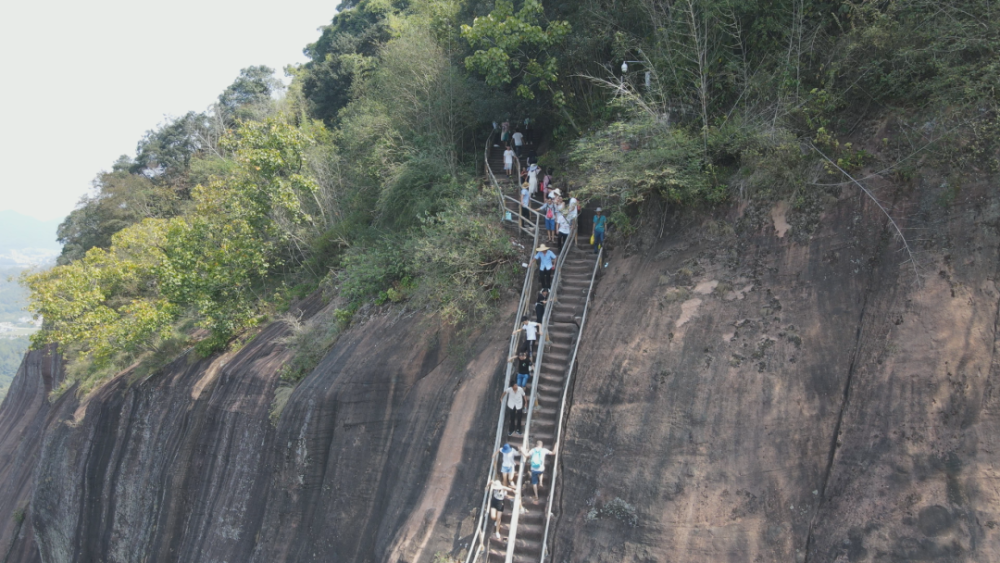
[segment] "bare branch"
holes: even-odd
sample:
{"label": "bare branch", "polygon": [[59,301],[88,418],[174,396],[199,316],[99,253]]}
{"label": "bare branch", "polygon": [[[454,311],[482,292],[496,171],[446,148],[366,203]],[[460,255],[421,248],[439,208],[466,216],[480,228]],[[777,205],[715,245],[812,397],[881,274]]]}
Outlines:
{"label": "bare branch", "polygon": [[919,274],[917,270],[916,261],[908,242],[902,232],[900,228],[888,211],[869,189],[862,184],[819,149],[814,144],[810,142],[810,147],[832,166],[834,167],[861,189],[863,193],[871,199],[883,213],[891,224],[902,243],[907,253],[914,272],[915,277],[919,280]]}

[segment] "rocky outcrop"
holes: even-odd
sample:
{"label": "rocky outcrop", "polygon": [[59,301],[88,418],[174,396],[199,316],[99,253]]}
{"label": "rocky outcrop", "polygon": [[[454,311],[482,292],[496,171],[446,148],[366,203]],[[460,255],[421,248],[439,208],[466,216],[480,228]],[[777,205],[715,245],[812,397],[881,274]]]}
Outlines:
{"label": "rocky outcrop", "polygon": [[[963,186],[962,198],[942,204],[930,188],[899,192],[894,212],[912,237],[918,262],[916,275],[879,211],[849,190],[817,207],[752,203],[732,208],[725,220],[659,219],[629,246],[619,242],[601,275],[582,341],[560,464],[552,542],[552,561],[995,561],[1000,559],[1000,490],[994,485],[998,428],[997,328],[1000,317],[1000,197],[990,187]],[[459,334],[425,315],[379,314],[345,333],[313,372],[295,388],[276,423],[270,414],[286,356],[283,325],[271,325],[241,350],[205,360],[186,355],[144,380],[125,372],[82,401],[69,391],[52,403],[48,392],[62,380],[58,356],[29,353],[0,411],[0,517],[0,544],[9,562],[182,562],[433,561],[439,552],[458,555],[468,541],[480,501],[497,414],[503,362],[512,320],[509,313],[483,329]]]}
{"label": "rocky outcrop", "polygon": [[53,405],[48,401],[48,395],[63,379],[60,358],[50,350],[29,352],[24,359],[3,403],[0,407],[0,551],[4,555],[0,561],[36,562],[40,560],[31,523],[34,510],[30,501],[35,482],[34,473],[46,430],[52,422]]}
{"label": "rocky outcrop", "polygon": [[3,507],[31,505],[21,526],[9,518],[0,523],[4,546],[13,545],[7,561],[81,562],[197,561],[429,561],[437,551],[448,551],[472,530],[471,513],[481,500],[479,481],[486,470],[489,456],[473,445],[491,441],[500,402],[485,399],[498,395],[509,328],[462,335],[424,316],[394,317],[382,315],[345,334],[319,366],[293,391],[276,426],[269,415],[286,352],[280,341],[286,329],[273,324],[240,351],[202,360],[186,354],[153,376],[135,381],[125,372],[80,403],[70,391],[53,405],[46,399],[58,372],[58,358],[30,353],[1,411]]}
{"label": "rocky outcrop", "polygon": [[[787,207],[733,209],[730,222],[743,221],[740,237],[712,222],[673,229],[626,258],[613,258],[600,282],[584,337],[564,452],[553,561],[995,561],[1000,559],[1000,495],[994,481],[1000,453],[991,443],[998,430],[997,343],[1000,200],[992,187],[963,190],[964,199],[944,208],[931,190],[915,190],[895,203],[916,248],[918,278],[880,212],[849,189],[826,207],[814,234],[797,237]],[[753,215],[768,221],[764,229],[752,223]]]}

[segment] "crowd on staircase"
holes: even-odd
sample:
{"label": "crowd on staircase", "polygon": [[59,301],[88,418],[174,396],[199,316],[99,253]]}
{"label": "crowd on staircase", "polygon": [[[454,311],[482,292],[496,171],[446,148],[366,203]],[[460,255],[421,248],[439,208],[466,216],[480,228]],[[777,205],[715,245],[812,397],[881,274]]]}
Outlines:
{"label": "crowd on staircase", "polygon": [[[540,503],[540,492],[547,495],[544,476],[547,457],[556,453],[557,447],[547,449],[544,443],[556,443],[555,415],[559,408],[569,351],[580,328],[579,317],[574,313],[585,306],[593,265],[593,254],[597,254],[604,243],[608,220],[599,206],[594,210],[589,245],[593,253],[583,251],[577,240],[568,245],[570,235],[576,237],[581,208],[579,201],[568,193],[568,185],[564,182],[557,189],[552,171],[541,168],[538,163],[534,136],[529,120],[525,120],[523,130],[506,121],[493,127],[499,130],[499,141],[488,154],[502,150],[502,162],[506,178],[519,180],[508,187],[519,188],[517,202],[521,207],[517,220],[520,227],[534,216],[545,219],[545,241],[533,250],[528,267],[537,267],[539,287],[534,306],[535,320],[524,314],[512,336],[517,338],[516,353],[506,360],[513,365],[511,381],[507,382],[500,399],[505,414],[507,437],[523,437],[525,415],[528,409],[531,386],[537,386],[531,433],[536,445],[527,450],[527,440],[520,438],[524,445],[506,442],[493,454],[493,462],[500,464],[500,478],[488,483],[489,517],[494,523],[492,537],[501,542],[506,500],[510,496],[516,496],[518,457],[522,456],[527,470],[524,479],[526,486],[529,475],[535,504]],[[559,286],[558,311],[554,302],[549,322],[551,329],[543,324],[560,255],[565,251],[569,253],[562,263]],[[542,525],[543,510],[529,511],[519,506],[522,516],[519,528]],[[534,373],[539,344],[545,338],[546,352],[538,374]],[[531,542],[530,534],[518,532],[518,543]],[[488,167],[497,166],[499,158],[488,156]],[[526,158],[526,168],[521,167],[521,158]],[[521,178],[517,178],[515,168],[520,171]]]}

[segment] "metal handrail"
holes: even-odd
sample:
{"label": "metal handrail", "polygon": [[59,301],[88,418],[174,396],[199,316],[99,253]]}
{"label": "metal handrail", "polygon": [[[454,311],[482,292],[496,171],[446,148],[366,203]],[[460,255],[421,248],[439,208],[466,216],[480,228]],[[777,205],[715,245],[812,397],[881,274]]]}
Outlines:
{"label": "metal handrail", "polygon": [[[466,563],[472,563],[478,560],[480,554],[484,551],[484,540],[487,536],[486,530],[489,525],[489,520],[486,516],[490,493],[489,484],[493,482],[496,476],[496,463],[493,454],[498,450],[503,439],[503,429],[505,414],[505,410],[501,407],[498,421],[494,444],[491,454],[491,461],[487,487],[481,507],[479,520],[474,534],[470,543],[470,549],[466,559]],[[515,319],[514,331],[520,326],[520,318],[524,313],[529,302],[528,298],[533,290],[534,276],[534,268],[528,267]],[[502,212],[506,210],[503,201],[504,196],[501,188],[490,168],[489,161],[490,144],[488,139],[484,160],[487,174],[498,193]],[[509,346],[507,358],[511,358],[519,340],[519,334],[515,333],[511,338]],[[534,230],[534,239],[531,253],[538,246],[540,233],[538,220],[533,224]],[[508,361],[505,372],[505,382],[510,380],[513,367]],[[516,500],[514,506],[515,514],[520,505]]]}
{"label": "metal handrail", "polygon": [[[548,338],[548,327],[555,304],[558,298],[559,283],[561,279],[562,267],[574,244],[576,229],[574,225],[555,264],[555,275],[551,285],[538,341],[538,347],[534,370],[535,377],[532,387],[522,442],[522,450],[525,451],[530,443],[531,424],[535,405],[537,398],[537,392],[545,349],[545,343]],[[522,452],[514,503],[514,511],[511,518],[506,557],[506,563],[512,563],[514,553],[518,519],[519,519],[526,456]]]}
{"label": "metal handrail", "polygon": [[558,464],[561,454],[561,440],[563,420],[577,355],[582,338],[592,292],[597,273],[599,269],[603,255],[603,243],[598,252],[584,304],[584,308],[572,356],[568,368],[556,426],[556,438],[552,463],[551,487],[546,509],[545,528],[542,540],[542,552],[540,563],[544,563],[548,552],[548,537],[552,516],[552,507],[556,482],[558,475]]}
{"label": "metal handrail", "polygon": [[485,170],[493,185],[497,188],[497,192],[501,214],[501,219],[502,221],[507,207],[504,205],[502,189],[500,189],[499,184],[492,171],[489,161],[489,157],[492,147],[492,139],[496,132],[495,127],[489,134],[486,142],[484,154],[484,164]]}

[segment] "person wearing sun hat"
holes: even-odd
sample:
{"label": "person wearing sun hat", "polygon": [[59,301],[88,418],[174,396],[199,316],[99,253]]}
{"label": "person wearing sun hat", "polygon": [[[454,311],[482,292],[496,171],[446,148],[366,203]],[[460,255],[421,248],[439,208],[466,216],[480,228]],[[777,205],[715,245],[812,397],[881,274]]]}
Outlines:
{"label": "person wearing sun hat", "polygon": [[594,253],[597,254],[604,243],[607,221],[607,217],[603,215],[601,206],[595,209],[595,215],[593,219],[593,227],[592,236]]}
{"label": "person wearing sun hat", "polygon": [[495,453],[501,455],[501,474],[504,486],[510,486],[516,477],[516,469],[515,456],[520,456],[520,452],[508,443],[504,443],[503,446]]}
{"label": "person wearing sun hat", "polygon": [[536,253],[532,258],[529,267],[537,261],[539,265],[539,276],[541,287],[547,289],[551,289],[551,283],[554,271],[556,256],[547,245],[543,244],[536,248]]}

